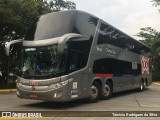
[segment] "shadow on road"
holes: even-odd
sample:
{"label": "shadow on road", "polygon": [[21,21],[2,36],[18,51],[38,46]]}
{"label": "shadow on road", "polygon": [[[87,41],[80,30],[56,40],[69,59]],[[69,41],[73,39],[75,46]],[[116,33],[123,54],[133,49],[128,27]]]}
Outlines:
{"label": "shadow on road", "polygon": [[72,108],[85,105],[86,104],[88,104],[86,100],[80,99],[82,100],[77,100],[66,102],[56,102],[48,101],[38,102],[37,100],[37,103],[23,105],[26,107],[41,108],[45,109],[43,108],[49,109],[64,110],[70,108]]}
{"label": "shadow on road", "polygon": [[[97,104],[95,103],[89,103],[84,99],[80,99],[82,100],[77,100],[66,102],[61,102],[63,103],[59,102],[54,102],[48,101],[38,102],[37,100],[37,103],[23,105],[23,106],[31,108],[37,108],[41,109],[41,108],[49,110],[55,109],[58,110],[66,110],[72,108],[74,108],[80,106],[85,106],[85,104]],[[137,90],[131,90],[122,92],[114,93],[110,99],[118,99],[119,97],[123,97],[127,95],[132,94],[138,93]],[[144,91],[146,91],[150,90],[150,88],[148,88]],[[102,102],[100,101],[102,100],[98,101],[98,102]]]}

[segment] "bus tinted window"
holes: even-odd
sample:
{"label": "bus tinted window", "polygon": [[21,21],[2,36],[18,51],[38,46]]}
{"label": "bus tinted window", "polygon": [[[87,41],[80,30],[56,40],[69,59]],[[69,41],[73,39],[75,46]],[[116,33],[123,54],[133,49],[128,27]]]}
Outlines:
{"label": "bus tinted window", "polygon": [[25,40],[37,40],[48,39],[61,36],[68,33],[76,33],[88,36],[94,36],[98,21],[98,18],[97,18],[93,16],[82,12],[72,11],[65,11],[63,12],[59,12],[51,13],[44,15],[43,15],[39,18],[37,18],[29,29],[25,37]]}
{"label": "bus tinted window", "polygon": [[73,25],[74,22],[76,18],[75,19],[75,14],[77,14],[73,11],[67,12],[67,11],[65,12],[59,12],[51,13],[44,15],[42,15],[39,19],[39,20],[37,19],[33,24],[26,35],[25,39],[28,40],[38,40],[47,39],[55,37],[59,37],[63,35],[68,33],[72,33]]}
{"label": "bus tinted window", "polygon": [[91,46],[92,40],[87,40],[83,41],[73,41],[69,42],[69,46],[68,57],[68,69],[69,71],[67,72],[71,72],[84,68],[87,64],[88,58]]}
{"label": "bus tinted window", "polygon": [[106,24],[103,24],[102,22],[100,29],[98,40],[97,44],[106,44],[106,43],[115,45],[116,46],[123,48],[125,47],[124,40],[128,37],[122,34],[117,30]]}
{"label": "bus tinted window", "polygon": [[150,49],[145,46],[141,44],[137,41],[126,35],[122,33],[110,25],[102,23],[100,27],[98,39],[97,44],[111,44],[116,46],[127,50],[130,51],[134,52],[138,54],[141,54],[143,50],[143,54],[144,53],[150,52]]}
{"label": "bus tinted window", "polygon": [[108,58],[103,58],[105,59],[100,59],[95,61],[93,67],[93,71],[94,73],[111,74],[140,74],[141,72],[141,65],[137,63],[127,62],[129,61],[124,61],[116,59]]}
{"label": "bus tinted window", "polygon": [[73,28],[73,32],[76,33],[84,35],[91,36],[92,35],[93,36],[95,32],[98,21],[98,18],[91,16],[87,14],[81,13],[79,13],[78,17],[75,24]]}

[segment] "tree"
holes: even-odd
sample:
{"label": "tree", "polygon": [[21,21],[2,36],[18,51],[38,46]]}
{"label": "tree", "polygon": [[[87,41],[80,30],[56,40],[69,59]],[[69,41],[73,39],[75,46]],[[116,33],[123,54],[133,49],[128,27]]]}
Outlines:
{"label": "tree", "polygon": [[5,57],[4,44],[6,41],[10,41],[16,39],[23,39],[29,27],[38,17],[39,16],[43,14],[56,11],[67,10],[75,9],[76,7],[75,3],[65,0],[0,0],[0,43],[0,70],[2,70],[3,76],[3,80],[5,80],[6,76],[6,74],[8,70],[7,66],[9,66],[7,62],[8,61],[6,55]]}
{"label": "tree", "polygon": [[[153,0],[151,1],[155,3],[153,4],[155,7],[160,6],[160,0]],[[160,13],[160,8],[159,11]]]}
{"label": "tree", "polygon": [[144,43],[151,48],[152,52],[152,56],[153,70],[154,74],[153,75],[153,79],[155,80],[159,80],[160,76],[160,32],[159,32],[155,30],[150,27],[145,27],[147,28],[141,28],[141,31],[136,35],[142,38]]}
{"label": "tree", "polygon": [[37,17],[38,16],[39,16],[46,13],[55,11],[66,10],[75,9],[76,7],[75,3],[69,1],[61,0],[50,0],[48,3],[48,0],[0,0],[0,17],[1,15],[0,24],[0,41],[7,41],[19,38],[24,38],[24,36],[28,28]]}
{"label": "tree", "polygon": [[155,3],[153,5],[157,7],[158,6],[160,5],[160,0],[153,0],[151,1]]}

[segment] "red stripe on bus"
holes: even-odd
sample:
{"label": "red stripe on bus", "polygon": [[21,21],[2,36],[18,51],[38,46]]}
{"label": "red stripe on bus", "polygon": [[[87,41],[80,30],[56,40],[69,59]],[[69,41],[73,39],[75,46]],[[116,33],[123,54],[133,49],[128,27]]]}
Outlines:
{"label": "red stripe on bus", "polygon": [[96,77],[112,77],[114,75],[112,74],[96,74]]}

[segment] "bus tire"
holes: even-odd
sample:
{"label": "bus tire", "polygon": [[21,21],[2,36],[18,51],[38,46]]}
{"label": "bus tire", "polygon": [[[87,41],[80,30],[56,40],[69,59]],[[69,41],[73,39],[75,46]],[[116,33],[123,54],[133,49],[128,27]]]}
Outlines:
{"label": "bus tire", "polygon": [[105,87],[101,89],[101,99],[105,100],[110,98],[111,94],[112,96],[112,90],[113,92],[112,87],[112,83],[107,81],[104,86]]}
{"label": "bus tire", "polygon": [[95,103],[99,100],[100,94],[100,84],[97,82],[93,82],[93,84],[91,85],[89,98],[86,100],[91,103]]}
{"label": "bus tire", "polygon": [[138,90],[140,91],[138,92],[142,92],[144,89],[144,84],[143,80],[141,80],[140,85]]}

